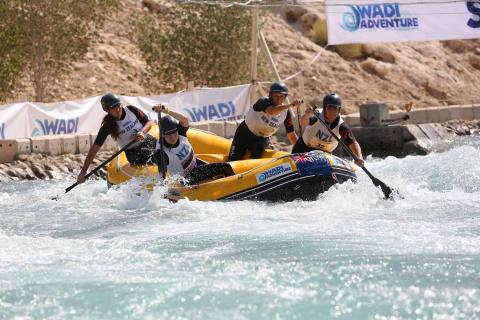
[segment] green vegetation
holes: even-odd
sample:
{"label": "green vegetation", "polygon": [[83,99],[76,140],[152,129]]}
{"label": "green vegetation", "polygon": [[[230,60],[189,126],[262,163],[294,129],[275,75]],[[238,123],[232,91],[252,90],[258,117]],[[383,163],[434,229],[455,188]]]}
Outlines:
{"label": "green vegetation", "polygon": [[225,8],[217,6],[205,5],[185,4],[172,7],[158,19],[147,16],[135,21],[136,41],[147,63],[146,83],[151,89],[173,91],[185,88],[185,82],[192,81],[199,86],[224,86],[249,82],[250,76],[251,15],[248,9],[235,7]]}
{"label": "green vegetation", "polygon": [[95,30],[102,25],[103,17],[116,7],[118,0],[61,0],[6,0],[0,6],[0,18],[7,17],[0,22],[0,83],[3,87],[0,91],[0,99],[4,100],[22,71],[26,71],[33,83],[35,90],[35,101],[44,101],[47,88],[52,81],[65,71],[68,64],[80,58],[86,53],[91,42],[95,36]]}
{"label": "green vegetation", "polygon": [[22,40],[22,29],[16,26],[20,25],[16,19],[16,12],[8,2],[0,2],[0,101],[5,100],[8,96],[22,70],[24,58],[21,44]]}

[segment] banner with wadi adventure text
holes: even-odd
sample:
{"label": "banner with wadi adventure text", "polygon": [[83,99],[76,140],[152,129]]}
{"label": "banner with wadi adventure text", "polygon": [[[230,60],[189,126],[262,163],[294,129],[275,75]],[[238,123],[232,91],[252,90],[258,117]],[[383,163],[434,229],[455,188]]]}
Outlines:
{"label": "banner with wadi adventure text", "polygon": [[480,3],[475,1],[401,0],[394,2],[390,2],[382,0],[327,0],[326,5],[328,36],[329,45],[360,43],[385,42],[419,41],[480,38]]}
{"label": "banner with wadi adventure text", "polygon": [[[103,118],[106,114],[102,109],[100,103],[101,95],[80,100],[51,103],[34,103],[30,102],[0,105],[0,139],[9,139],[28,138],[36,136],[83,133],[97,133]],[[240,85],[231,87],[219,88],[208,88],[178,93],[146,97],[120,96],[124,105],[132,105],[138,107],[148,114],[151,119],[157,120],[157,114],[151,111],[151,107],[156,104],[163,104],[174,110],[182,113],[189,117],[191,122],[243,119],[249,107],[249,99],[250,85]]]}

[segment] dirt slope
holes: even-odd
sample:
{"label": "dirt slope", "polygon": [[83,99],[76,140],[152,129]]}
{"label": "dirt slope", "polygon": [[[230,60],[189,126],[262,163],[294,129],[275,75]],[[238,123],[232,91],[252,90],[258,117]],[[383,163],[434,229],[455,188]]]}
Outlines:
{"label": "dirt slope", "polygon": [[[338,91],[346,101],[343,112],[348,113],[358,111],[358,105],[368,100],[387,101],[393,109],[401,109],[406,102],[413,101],[417,107],[457,104],[467,104],[480,102],[476,95],[480,88],[480,40],[418,42],[369,45],[364,45],[364,56],[355,60],[346,60],[332,50],[326,50],[312,42],[307,36],[309,26],[315,17],[322,15],[309,7],[299,19],[300,23],[287,24],[283,10],[270,11],[262,9],[263,32],[270,46],[281,76],[286,77],[304,68],[305,99],[309,101],[330,91]],[[128,21],[138,13],[149,14],[148,9],[138,0],[122,0],[122,6],[118,13],[107,20],[104,28],[100,32],[100,38],[92,47],[83,60],[72,64],[70,73],[59,79],[47,92],[48,101],[57,101],[78,99],[111,91],[128,95],[142,95],[161,94],[161,92],[151,92],[142,85],[142,76],[145,65],[140,53],[128,35],[129,31]],[[14,95],[9,101],[33,101],[33,87],[25,80],[14,90]],[[299,96],[297,79],[287,82],[294,96]],[[308,67],[309,61],[320,51],[321,57]],[[156,2],[162,5],[174,5],[174,2]]]}

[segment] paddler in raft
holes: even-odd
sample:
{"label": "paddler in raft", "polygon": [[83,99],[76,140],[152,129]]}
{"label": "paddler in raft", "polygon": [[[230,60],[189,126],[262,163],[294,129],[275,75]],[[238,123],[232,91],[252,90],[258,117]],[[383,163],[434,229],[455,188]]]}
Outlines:
{"label": "paddler in raft", "polygon": [[[162,115],[159,123],[160,133],[164,138],[159,140],[156,145],[156,151],[155,153],[157,164],[164,163],[166,173],[172,176],[177,175],[185,178],[189,184],[192,184],[207,179],[219,176],[227,176],[234,175],[233,170],[229,164],[224,162],[207,164],[201,160],[196,158],[194,150],[187,137],[187,132],[189,128],[189,120],[184,114],[174,111],[163,105],[159,104],[154,106],[152,110]],[[161,145],[163,139],[163,149]]]}
{"label": "paddler in raft", "polygon": [[90,165],[101,147],[109,135],[117,142],[120,148],[124,147],[134,139],[136,140],[125,152],[127,160],[134,165],[144,165],[148,163],[153,163],[152,157],[154,154],[157,141],[153,136],[147,134],[154,123],[145,113],[138,108],[131,105],[124,107],[119,97],[112,93],[107,93],[102,97],[100,102],[103,110],[108,114],[103,119],[96,138],[89,151],[77,179],[79,183],[85,182],[85,175]]}
{"label": "paddler in raft", "polygon": [[277,132],[282,122],[286,128],[287,136],[291,144],[295,144],[298,138],[294,130],[293,119],[293,113],[290,109],[300,106],[302,102],[299,99],[289,104],[285,103],[288,93],[288,87],[282,82],[277,82],[272,84],[268,97],[262,97],[251,107],[247,113],[244,121],[240,124],[235,133],[229,155],[228,161],[232,161],[241,160],[247,151],[250,150],[252,159],[261,158],[262,154],[269,144],[269,138]]}
{"label": "paddler in raft", "polygon": [[340,111],[342,104],[341,97],[335,93],[329,93],[323,97],[322,111],[315,108],[309,107],[305,110],[305,114],[301,118],[301,125],[304,129],[302,137],[298,139],[293,148],[291,153],[302,153],[314,150],[320,150],[331,153],[335,150],[338,145],[338,141],[332,137],[328,130],[317,117],[320,117],[330,128],[333,132],[338,137],[344,142],[357,158],[355,162],[358,166],[363,167],[364,163],[361,147],[355,138],[350,128],[340,115]]}

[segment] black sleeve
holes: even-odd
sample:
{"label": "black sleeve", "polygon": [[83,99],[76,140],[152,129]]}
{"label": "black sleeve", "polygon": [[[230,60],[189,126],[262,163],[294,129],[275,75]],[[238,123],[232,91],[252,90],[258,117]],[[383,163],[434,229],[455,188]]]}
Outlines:
{"label": "black sleeve", "polygon": [[347,145],[349,145],[355,142],[356,140],[349,126],[348,126],[345,122],[340,125],[339,131],[342,141]]}
{"label": "black sleeve", "polygon": [[319,119],[315,116],[311,116],[309,119],[309,125],[314,125],[318,120]]}
{"label": "black sleeve", "polygon": [[268,97],[263,97],[257,100],[257,101],[253,106],[253,110],[257,112],[265,112],[265,109],[270,106],[273,105]]}
{"label": "black sleeve", "polygon": [[293,116],[290,110],[287,110],[287,115],[284,121],[285,129],[286,127],[286,132],[289,133],[294,132]]}
{"label": "black sleeve", "polygon": [[138,118],[142,125],[145,125],[149,120],[148,116],[141,110],[140,109],[133,106],[127,106],[128,109]]}
{"label": "black sleeve", "polygon": [[190,127],[185,127],[180,124],[177,125],[179,135],[181,135],[185,137],[187,137],[187,132],[189,128]]}
{"label": "black sleeve", "polygon": [[95,145],[102,146],[109,134],[108,129],[105,127],[107,126],[102,126],[99,130],[97,134],[97,136],[94,142]]}

